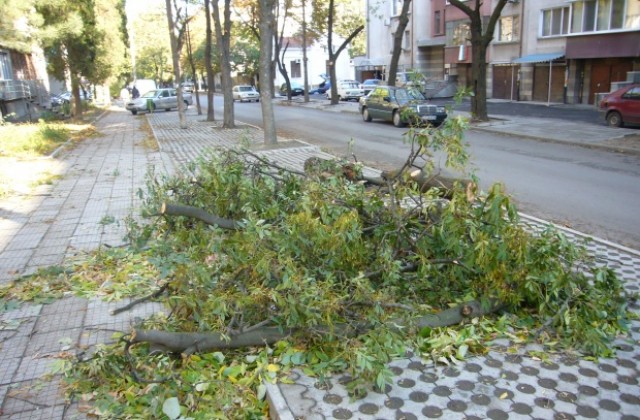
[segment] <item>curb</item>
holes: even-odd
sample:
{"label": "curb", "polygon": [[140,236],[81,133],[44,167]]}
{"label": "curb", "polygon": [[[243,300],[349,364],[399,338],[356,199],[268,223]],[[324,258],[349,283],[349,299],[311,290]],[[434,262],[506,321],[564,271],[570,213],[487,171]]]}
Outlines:
{"label": "curb", "polygon": [[[555,144],[562,144],[572,146],[581,147],[587,149],[601,150],[606,151],[634,155],[640,155],[640,150],[622,147],[597,144],[590,144],[570,141],[560,140],[549,138],[545,138],[527,134],[517,133],[510,132],[492,129],[489,127],[474,126],[470,125],[469,130],[480,131],[505,136],[516,136],[521,139],[538,141],[541,142]],[[630,134],[611,138],[604,141],[608,141],[624,139],[625,136],[633,136],[636,134]]]}
{"label": "curb", "polygon": [[608,247],[614,248],[640,258],[640,250],[636,250],[607,240],[602,238],[584,233],[567,227],[558,225],[558,224],[523,213],[518,212],[519,216],[543,225],[550,225],[557,229],[591,241],[599,243]]}

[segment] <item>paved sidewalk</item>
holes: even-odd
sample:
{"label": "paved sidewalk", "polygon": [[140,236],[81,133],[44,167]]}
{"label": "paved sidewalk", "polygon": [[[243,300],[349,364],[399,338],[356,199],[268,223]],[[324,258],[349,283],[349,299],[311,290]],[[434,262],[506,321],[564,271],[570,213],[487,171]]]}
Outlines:
{"label": "paved sidewalk", "polygon": [[[104,136],[89,139],[57,157],[61,179],[53,185],[39,188],[36,195],[0,201],[0,285],[21,275],[106,244],[119,245],[125,232],[123,218],[135,214],[139,204],[135,191],[144,186],[145,173],[153,167],[158,174],[184,171],[188,163],[219,148],[231,147],[243,142],[253,145],[254,150],[284,165],[299,169],[307,158],[313,156],[331,157],[318,148],[297,140],[280,141],[276,148],[264,148],[261,130],[249,126],[236,130],[223,130],[215,123],[208,123],[191,108],[188,113],[189,129],[179,129],[177,112],[162,112],[134,117],[120,109],[116,108],[97,121],[97,130]],[[363,399],[351,400],[342,384],[346,378],[332,378],[330,389],[318,389],[312,379],[300,374],[295,377],[295,384],[270,386],[269,393],[273,418],[290,419],[353,418],[364,419],[385,418],[578,418],[637,419],[640,411],[640,322],[633,321],[632,337],[617,341],[618,357],[597,362],[552,355],[545,361],[509,351],[507,342],[499,342],[486,357],[474,358],[454,367],[436,367],[412,354],[393,363],[394,382],[381,393],[371,392]],[[49,305],[27,304],[16,310],[0,313],[0,419],[61,419],[84,418],[77,405],[65,403],[55,378],[46,378],[54,362],[69,352],[90,351],[95,344],[109,341],[113,331],[126,331],[135,317],[142,317],[159,309],[153,304],[140,305],[134,312],[111,316],[108,311],[119,305],[68,296]],[[640,253],[595,239],[588,247],[602,264],[609,264],[625,280],[628,291],[640,291]],[[146,147],[144,128],[148,120],[160,150]],[[526,218],[532,230],[546,225],[544,221]],[[580,233],[567,231],[574,240],[582,240]]]}

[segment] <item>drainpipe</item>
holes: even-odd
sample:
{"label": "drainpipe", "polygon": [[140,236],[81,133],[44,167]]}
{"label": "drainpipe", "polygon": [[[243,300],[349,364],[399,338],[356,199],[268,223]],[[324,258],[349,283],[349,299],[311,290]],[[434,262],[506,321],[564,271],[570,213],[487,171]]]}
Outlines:
{"label": "drainpipe", "polygon": [[414,12],[415,0],[411,2],[411,68],[415,70],[415,59],[414,55],[415,53],[414,49],[415,29],[415,16]]}

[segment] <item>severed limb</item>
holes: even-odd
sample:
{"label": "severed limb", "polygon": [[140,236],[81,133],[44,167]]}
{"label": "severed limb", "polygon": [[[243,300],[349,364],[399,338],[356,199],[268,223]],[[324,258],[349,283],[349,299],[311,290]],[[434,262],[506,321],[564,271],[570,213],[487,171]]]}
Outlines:
{"label": "severed limb", "polygon": [[[164,331],[135,329],[130,340],[132,344],[147,342],[155,349],[177,353],[190,354],[197,352],[206,352],[218,349],[227,349],[268,345],[289,338],[296,330],[282,330],[278,327],[268,326],[259,324],[237,334],[229,336],[214,332],[168,332]],[[458,324],[469,319],[490,314],[503,307],[498,301],[491,301],[484,308],[479,301],[470,301],[455,307],[450,308],[435,314],[424,315],[416,320],[415,324],[418,329],[427,327],[436,328]],[[363,325],[354,326],[336,325],[331,332],[343,335],[353,335],[371,328]],[[389,324],[389,328],[402,328],[404,321],[396,320]],[[326,333],[330,332],[326,327]]]}
{"label": "severed limb", "polygon": [[212,214],[202,209],[191,206],[176,204],[165,203],[162,204],[159,213],[160,215],[175,216],[183,216],[193,218],[201,221],[207,224],[217,226],[224,229],[231,230],[236,230],[239,226],[238,222],[220,217]]}

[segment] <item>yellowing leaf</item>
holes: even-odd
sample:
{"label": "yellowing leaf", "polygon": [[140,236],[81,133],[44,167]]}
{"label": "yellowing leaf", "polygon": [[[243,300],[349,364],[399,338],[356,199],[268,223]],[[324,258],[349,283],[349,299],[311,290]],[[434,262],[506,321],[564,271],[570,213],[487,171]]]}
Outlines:
{"label": "yellowing leaf", "polygon": [[505,392],[501,394],[499,398],[502,400],[506,399],[508,396],[509,395],[508,392]]}
{"label": "yellowing leaf", "polygon": [[277,365],[273,364],[269,364],[267,368],[268,371],[271,372],[277,372],[279,371],[279,367]]}

